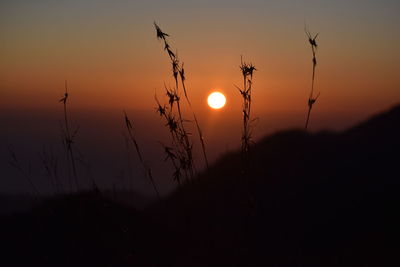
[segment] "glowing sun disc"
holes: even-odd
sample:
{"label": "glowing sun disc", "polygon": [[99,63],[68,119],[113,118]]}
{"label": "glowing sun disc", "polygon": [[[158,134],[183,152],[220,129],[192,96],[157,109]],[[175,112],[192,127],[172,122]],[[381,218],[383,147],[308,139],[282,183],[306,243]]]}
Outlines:
{"label": "glowing sun disc", "polygon": [[226,99],[224,95],[222,93],[218,92],[212,92],[208,97],[207,101],[209,106],[214,109],[219,109],[223,107],[224,107],[225,103],[226,103]]}

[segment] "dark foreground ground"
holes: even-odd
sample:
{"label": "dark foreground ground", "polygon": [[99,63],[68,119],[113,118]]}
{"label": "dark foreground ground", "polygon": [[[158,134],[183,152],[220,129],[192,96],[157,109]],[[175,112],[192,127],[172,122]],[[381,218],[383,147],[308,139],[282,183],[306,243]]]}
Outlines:
{"label": "dark foreground ground", "polygon": [[355,127],[341,133],[328,133],[308,134],[301,131],[285,131],[266,138],[258,143],[253,149],[249,173],[241,174],[240,154],[228,154],[192,183],[186,185],[167,198],[142,210],[116,203],[100,192],[85,192],[80,194],[48,199],[29,212],[1,217],[0,233],[2,266],[400,266],[397,258],[400,254],[400,193],[400,105]]}

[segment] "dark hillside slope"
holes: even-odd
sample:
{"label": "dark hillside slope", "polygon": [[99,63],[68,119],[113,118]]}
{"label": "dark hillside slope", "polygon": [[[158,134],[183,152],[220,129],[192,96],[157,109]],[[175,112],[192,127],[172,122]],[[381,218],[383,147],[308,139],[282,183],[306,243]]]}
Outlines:
{"label": "dark hillside slope", "polygon": [[[84,192],[68,196],[54,197],[43,202],[43,204],[24,214],[15,214],[1,217],[0,233],[2,245],[0,262],[1,266],[133,266],[163,266],[163,262],[173,262],[166,242],[171,238],[169,231],[165,230],[162,225],[148,219],[139,211],[129,206],[124,206],[107,198],[107,196],[98,192]],[[158,257],[153,257],[156,250]]]}
{"label": "dark hillside slope", "polygon": [[397,228],[400,200],[398,186],[400,182],[400,105],[390,110],[342,133],[328,133],[308,134],[302,131],[290,131],[278,133],[259,142],[252,151],[250,172],[245,175],[241,173],[240,154],[229,154],[194,183],[177,192],[167,202],[169,207],[161,212],[171,225],[175,225],[196,249],[186,247],[187,262],[200,260],[203,266],[233,265],[238,266],[262,266],[270,264],[280,266],[341,266],[346,264],[360,266],[374,266],[382,263],[384,252],[386,261],[390,248],[384,245],[384,236],[397,236]]}
{"label": "dark hillside slope", "polygon": [[399,251],[400,177],[400,105],[342,133],[323,132],[311,134],[296,130],[277,133],[260,141],[252,149],[249,173],[242,173],[240,153],[228,154],[194,181],[183,186],[169,197],[143,211],[139,211],[108,200],[102,195],[94,193],[51,199],[29,213],[16,216],[2,218],[1,236],[3,244],[7,245],[6,253],[15,265],[46,266],[247,266],[399,266],[395,262]]}

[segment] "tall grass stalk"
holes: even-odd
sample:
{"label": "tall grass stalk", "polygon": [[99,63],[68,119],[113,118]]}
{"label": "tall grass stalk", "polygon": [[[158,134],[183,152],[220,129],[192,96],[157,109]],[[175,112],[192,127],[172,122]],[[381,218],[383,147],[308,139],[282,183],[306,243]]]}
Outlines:
{"label": "tall grass stalk", "polygon": [[[167,95],[169,99],[169,105],[161,105],[156,95],[155,94],[155,99],[158,106],[157,109],[158,114],[165,119],[166,123],[165,125],[169,130],[171,137],[171,146],[169,146],[168,153],[165,146],[163,146],[168,159],[177,159],[173,163],[175,170],[173,176],[174,180],[181,184],[181,177],[185,177],[187,181],[191,180],[194,176],[194,171],[192,151],[192,145],[189,139],[189,135],[184,126],[184,122],[180,108],[180,99],[175,90],[166,88]],[[175,155],[172,158],[171,154]]]}
{"label": "tall grass stalk", "polygon": [[243,78],[243,88],[236,86],[239,91],[241,95],[243,100],[242,104],[243,122],[241,142],[241,150],[242,158],[244,165],[244,171],[247,171],[249,160],[249,155],[250,147],[252,143],[252,123],[256,120],[251,118],[252,89],[253,81],[253,73],[256,69],[252,63],[247,63],[243,61],[243,58],[241,58],[240,70],[241,70]]}
{"label": "tall grass stalk", "polygon": [[[185,72],[183,68],[183,63],[181,67],[177,53],[172,52],[171,47],[167,40],[168,35],[162,31],[156,23],[154,23],[156,31],[157,38],[163,41],[164,45],[164,49],[168,55],[171,63],[173,76],[175,83],[175,87],[171,88],[165,87],[166,94],[168,98],[169,107],[166,114],[167,126],[169,127],[172,139],[172,142],[175,149],[176,156],[179,160],[179,172],[184,171],[187,180],[191,180],[194,176],[194,166],[192,150],[193,145],[189,137],[189,133],[186,129],[185,124],[186,120],[183,119],[180,102],[181,98],[178,75],[181,81],[185,81]],[[186,100],[188,100],[186,88],[182,86]],[[160,109],[160,105],[157,99],[156,101],[159,106],[158,110]],[[174,171],[178,172],[178,168]]]}
{"label": "tall grass stalk", "polygon": [[31,170],[31,165],[29,164],[27,169],[24,168],[17,157],[15,152],[14,151],[10,146],[8,149],[11,157],[10,164],[13,167],[23,176],[28,183],[29,186],[33,195],[33,197],[37,198],[39,194],[39,192],[37,188],[32,179]]}
{"label": "tall grass stalk", "polygon": [[[185,74],[184,63],[181,64],[176,52],[174,53],[167,39],[169,35],[162,31],[158,25],[154,22],[157,38],[163,42],[165,50],[170,60],[172,67],[172,72],[176,86],[172,90],[166,88],[167,94],[169,98],[169,109],[167,113],[169,115],[173,114],[173,105],[175,102],[178,115],[177,118],[177,128],[179,137],[175,145],[181,146],[181,150],[185,151],[186,155],[183,161],[183,169],[188,172],[190,177],[193,177],[194,173],[192,150],[193,145],[189,137],[190,133],[188,133],[183,122],[187,122],[182,117],[180,98],[181,93],[180,92],[179,81],[182,87],[184,96],[192,114],[193,120],[196,126],[197,131],[206,168],[208,168],[208,161],[204,137],[200,125],[189,98],[187,87],[185,83],[186,78]],[[162,108],[157,99],[158,109]],[[172,116],[167,116],[167,122]]]}
{"label": "tall grass stalk", "polygon": [[[70,178],[70,182],[71,180],[71,169],[72,171],[72,176],[74,180],[75,184],[76,190],[79,191],[79,185],[76,164],[74,154],[74,150],[73,146],[74,142],[74,139],[78,131],[78,127],[74,132],[71,132],[69,123],[67,105],[68,107],[68,96],[69,98],[67,81],[65,81],[65,90],[64,97],[63,97],[58,101],[62,103],[63,103],[64,118],[63,139],[63,143],[66,151],[67,161],[67,166],[69,170]],[[72,186],[71,184],[71,188],[72,190]]]}
{"label": "tall grass stalk", "polygon": [[42,162],[47,177],[49,178],[50,184],[54,191],[55,192],[59,194],[62,190],[62,186],[59,180],[58,169],[58,159],[54,154],[52,150],[46,150],[46,147],[43,147],[43,151],[41,152],[39,156]]}
{"label": "tall grass stalk", "polygon": [[160,142],[160,143],[163,148],[166,155],[166,157],[164,161],[170,160],[174,168],[173,179],[173,180],[177,182],[179,186],[181,185],[182,181],[182,170],[180,164],[177,163],[177,159],[178,160],[173,148],[165,145],[164,144]]}
{"label": "tall grass stalk", "polygon": [[138,157],[141,164],[142,165],[145,176],[146,177],[148,178],[155,192],[158,199],[161,200],[160,194],[155,182],[153,178],[152,172],[150,168],[145,162],[136,138],[135,137],[132,124],[127,115],[124,111],[125,123],[128,133],[128,135],[129,139],[135,148]]}
{"label": "tall grass stalk", "polygon": [[307,28],[305,28],[305,32],[307,36],[311,48],[312,54],[312,72],[311,87],[310,94],[308,100],[308,110],[305,125],[305,130],[307,130],[311,113],[312,108],[319,96],[319,92],[315,98],[314,95],[314,85],[316,68],[317,64],[316,53],[318,46],[316,40],[318,36],[318,33],[314,36],[309,32]]}
{"label": "tall grass stalk", "polygon": [[131,164],[132,160],[131,150],[132,150],[131,146],[131,142],[129,137],[124,133],[123,135],[125,143],[126,153],[126,160],[128,171],[128,175],[130,183],[129,184],[130,191],[133,192],[133,182],[134,178],[133,171]]}
{"label": "tall grass stalk", "polygon": [[173,179],[175,181],[180,185],[182,180],[183,172],[185,172],[184,167],[187,165],[184,162],[186,157],[186,153],[182,150],[182,146],[180,141],[180,137],[183,133],[180,133],[179,125],[172,111],[171,97],[170,100],[170,109],[164,103],[162,106],[155,94],[155,100],[158,106],[156,110],[159,115],[165,119],[166,123],[165,125],[169,130],[171,137],[172,142],[171,146],[167,146],[161,143],[162,146],[166,155],[165,161],[170,160],[174,168]]}

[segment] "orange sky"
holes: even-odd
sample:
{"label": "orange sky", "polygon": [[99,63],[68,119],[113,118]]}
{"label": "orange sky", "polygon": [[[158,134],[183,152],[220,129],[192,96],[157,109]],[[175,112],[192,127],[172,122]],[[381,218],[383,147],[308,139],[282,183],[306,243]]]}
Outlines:
{"label": "orange sky", "polygon": [[[1,35],[0,88],[0,103],[2,109],[50,109],[59,108],[57,101],[63,94],[64,78],[69,82],[72,108],[85,110],[130,109],[152,112],[155,104],[153,97],[155,90],[162,95],[164,83],[173,85],[168,59],[155,35],[153,20],[157,20],[163,30],[171,35],[171,43],[185,64],[188,88],[195,110],[204,121],[212,120],[214,116],[220,116],[220,120],[233,120],[240,111],[240,97],[233,84],[241,84],[239,67],[241,54],[258,68],[254,78],[254,114],[268,121],[277,114],[297,114],[299,121],[292,126],[302,126],[310,87],[311,65],[311,52],[303,30],[305,20],[312,32],[320,32],[316,81],[316,90],[322,94],[313,111],[313,120],[325,122],[314,127],[330,127],[327,119],[336,116],[353,123],[400,101],[399,52],[400,43],[398,14],[400,7],[397,1],[334,1],[299,1],[295,3],[288,1],[248,1],[244,4],[238,1],[172,1],[167,4],[161,1],[88,1],[83,4],[78,1],[34,1],[10,1],[1,3],[0,31]],[[216,115],[209,110],[206,104],[207,94],[216,88],[227,95],[227,106]]]}
{"label": "orange sky", "polygon": [[[38,0],[0,0],[0,148],[0,168],[8,178],[0,181],[0,192],[16,192],[28,190],[8,163],[8,147],[14,147],[22,162],[32,162],[40,167],[37,154],[45,147],[54,147],[56,155],[62,156],[60,140],[60,119],[62,115],[62,106],[58,101],[64,94],[64,80],[68,79],[70,98],[69,106],[71,127],[80,127],[75,145],[93,167],[93,173],[81,174],[86,179],[94,177],[99,184],[109,188],[116,184],[122,186],[120,178],[129,179],[129,165],[137,175],[142,173],[137,161],[127,162],[122,110],[126,110],[133,123],[144,157],[151,168],[164,193],[173,188],[168,175],[171,171],[158,141],[168,143],[168,131],[164,126],[165,122],[155,114],[154,91],[162,98],[164,84],[173,85],[169,60],[156,36],[153,24],[154,19],[171,37],[171,44],[185,64],[188,92],[206,141],[207,155],[211,164],[227,152],[240,148],[241,132],[241,98],[234,85],[241,85],[242,79],[239,67],[241,55],[258,68],[254,77],[252,115],[260,119],[253,129],[255,141],[277,130],[304,127],[311,81],[312,62],[311,51],[304,32],[305,21],[312,33],[319,32],[315,92],[322,92],[312,111],[309,130],[316,131],[324,129],[339,130],[349,127],[400,102],[399,48],[400,44],[400,2],[396,0],[300,0],[296,1],[286,0],[184,0],[70,0],[66,1]],[[227,106],[219,111],[211,110],[207,105],[207,94],[217,89],[227,96]],[[204,167],[196,134],[194,138],[194,157],[199,170]],[[145,179],[135,179],[135,190],[153,193]],[[42,175],[39,167],[35,169],[39,183]],[[196,133],[195,129],[189,127],[188,131]],[[191,114],[184,114],[188,120]]]}

